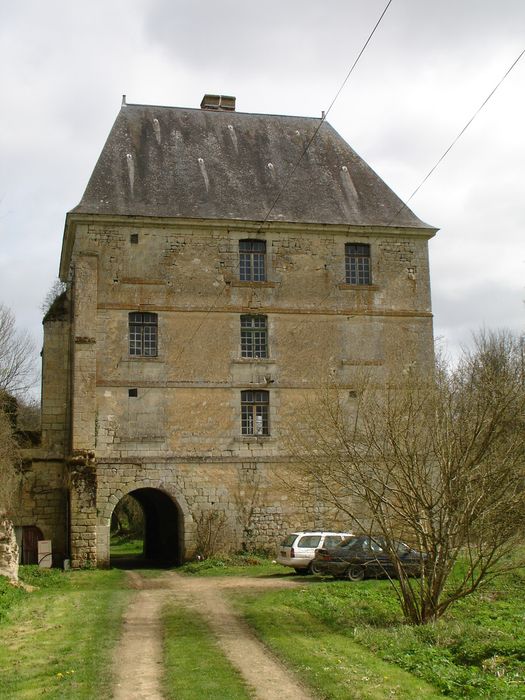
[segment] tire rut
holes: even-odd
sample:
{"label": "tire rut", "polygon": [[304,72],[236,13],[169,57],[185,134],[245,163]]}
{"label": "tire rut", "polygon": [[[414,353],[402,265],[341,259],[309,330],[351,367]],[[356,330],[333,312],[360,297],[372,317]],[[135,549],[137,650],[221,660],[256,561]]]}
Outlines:
{"label": "tire rut", "polygon": [[299,680],[256,638],[248,627],[234,611],[224,595],[224,590],[281,588],[298,585],[290,581],[270,579],[232,578],[194,579],[181,576],[174,572],[168,572],[156,579],[145,579],[135,572],[128,572],[130,585],[137,591],[125,614],[123,635],[116,651],[115,662],[116,685],[113,697],[117,700],[162,700],[161,684],[162,666],[162,638],[161,619],[163,607],[170,601],[194,610],[205,619],[216,636],[220,647],[233,666],[238,669],[257,700],[312,700],[312,696],[303,688]]}

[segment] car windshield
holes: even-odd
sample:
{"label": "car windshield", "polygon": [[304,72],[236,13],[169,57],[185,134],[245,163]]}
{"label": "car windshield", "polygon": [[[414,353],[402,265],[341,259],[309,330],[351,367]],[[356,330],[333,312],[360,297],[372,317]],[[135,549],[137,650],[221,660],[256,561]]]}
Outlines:
{"label": "car windshield", "polygon": [[339,546],[342,547],[349,547],[353,545],[357,542],[357,538],[355,537],[348,537],[344,539],[343,540]]}

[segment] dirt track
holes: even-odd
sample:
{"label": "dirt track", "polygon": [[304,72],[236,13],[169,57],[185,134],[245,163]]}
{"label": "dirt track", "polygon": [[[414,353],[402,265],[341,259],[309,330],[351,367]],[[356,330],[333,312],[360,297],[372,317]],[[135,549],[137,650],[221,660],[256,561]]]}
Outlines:
{"label": "dirt track", "polygon": [[253,690],[253,697],[262,700],[311,700],[311,696],[301,686],[299,682],[254,636],[232,609],[223,594],[224,590],[245,588],[256,589],[280,588],[297,585],[294,581],[251,578],[247,577],[226,578],[188,578],[169,571],[157,579],[144,579],[136,572],[129,572],[131,585],[138,590],[125,613],[124,632],[116,651],[115,663],[116,683],[113,697],[117,700],[162,700],[160,677],[162,670],[162,650],[160,616],[164,604],[169,601],[175,601],[186,607],[197,610],[206,620],[215,633],[225,654],[242,675]]}

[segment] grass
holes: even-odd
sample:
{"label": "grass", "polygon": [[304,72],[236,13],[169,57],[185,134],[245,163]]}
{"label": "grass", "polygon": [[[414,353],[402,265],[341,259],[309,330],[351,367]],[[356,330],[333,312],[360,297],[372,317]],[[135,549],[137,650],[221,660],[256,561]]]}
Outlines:
{"label": "grass", "polygon": [[289,567],[285,567],[274,563],[265,556],[259,556],[256,554],[246,554],[242,553],[219,557],[211,558],[201,561],[188,562],[177,569],[177,573],[202,576],[280,576],[289,575],[291,571]]}
{"label": "grass", "polygon": [[165,671],[163,681],[164,696],[169,700],[200,700],[204,697],[211,697],[215,700],[249,700],[252,696],[237,670],[233,668],[222,652],[204,620],[196,613],[170,605],[164,612],[163,642]]}
{"label": "grass", "polygon": [[[395,595],[388,581],[371,580],[356,584],[311,579],[298,589],[244,596],[236,601],[259,636],[326,698],[348,698],[351,686],[355,698],[416,697],[489,698],[493,700],[516,700],[525,698],[525,604],[523,598],[525,575],[523,571],[517,571],[497,580],[452,608],[447,617],[434,624],[418,627],[404,624]],[[409,674],[414,681],[424,683],[428,695],[414,691],[412,683],[407,680]],[[381,695],[380,682],[382,676],[390,695]]]}
{"label": "grass", "polygon": [[111,659],[112,649],[121,632],[121,615],[129,593],[124,587],[122,571],[75,571],[43,570],[36,567],[20,567],[20,579],[39,588],[31,593],[18,589],[14,596],[8,593],[9,605],[3,605],[3,615],[0,624],[0,697],[27,699],[41,697],[87,699],[111,696]]}
{"label": "grass", "polygon": [[[189,575],[245,575],[278,578],[283,575],[300,583],[296,588],[253,593],[231,591],[232,598],[258,636],[321,697],[327,700],[402,698],[489,698],[493,700],[525,699],[525,570],[516,570],[484,586],[480,591],[452,607],[446,617],[434,624],[418,627],[404,625],[393,589],[388,581],[369,580],[354,584],[313,577],[299,577],[261,557],[242,555],[189,564],[181,568]],[[31,593],[11,587],[0,576],[0,697],[27,699],[40,697],[86,699],[111,696],[111,652],[120,634],[122,611],[130,592],[125,588],[122,570],[62,572],[21,566],[21,579],[39,588]],[[190,700],[204,695],[235,700],[250,697],[250,691],[218,649],[216,639],[198,614],[171,604],[164,612],[165,696]]]}
{"label": "grass", "polygon": [[327,700],[378,700],[388,698],[401,698],[409,700],[428,700],[442,697],[438,691],[426,682],[397,667],[380,659],[374,653],[327,625],[303,607],[295,606],[295,592],[282,591],[265,594],[243,595],[236,599],[236,604],[242,611],[247,622],[270,649],[297,673],[299,677],[319,695]]}
{"label": "grass", "polygon": [[110,540],[110,555],[111,559],[126,558],[138,558],[143,556],[143,540],[139,539],[131,538],[127,536],[118,536],[112,534]]}

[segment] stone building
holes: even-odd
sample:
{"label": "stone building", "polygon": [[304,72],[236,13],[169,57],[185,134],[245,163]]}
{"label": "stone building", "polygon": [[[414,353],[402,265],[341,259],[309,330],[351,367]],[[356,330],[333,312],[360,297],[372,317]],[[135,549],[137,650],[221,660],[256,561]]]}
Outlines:
{"label": "stone building", "polygon": [[132,494],[142,506],[146,521],[145,548],[149,557],[179,563],[195,554],[201,527],[222,528],[232,546],[271,547],[287,528],[333,527],[314,496],[300,498],[278,478],[291,462],[282,437],[287,425],[300,422],[302,400],[329,374],[351,391],[354,368],[369,366],[379,379],[388,371],[408,363],[426,363],[432,355],[432,326],[427,245],[436,230],[417,218],[327,122],[320,119],[235,112],[235,97],[206,95],[199,109],[123,104],[79,205],[67,214],[60,269],[67,291],[57,300],[44,319],[42,446],[33,452],[19,524],[36,525],[54,544],[55,558],[70,557],[74,566],[109,560],[109,528],[112,511],[124,494]]}

